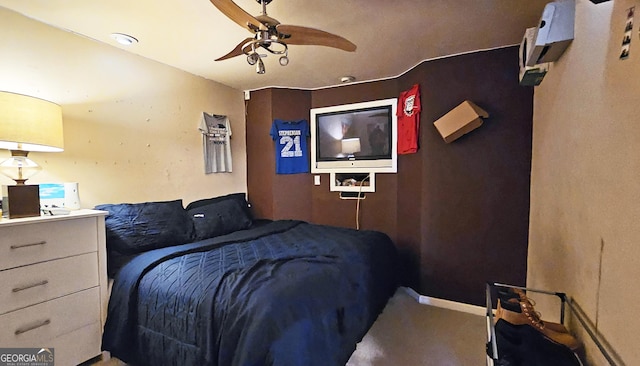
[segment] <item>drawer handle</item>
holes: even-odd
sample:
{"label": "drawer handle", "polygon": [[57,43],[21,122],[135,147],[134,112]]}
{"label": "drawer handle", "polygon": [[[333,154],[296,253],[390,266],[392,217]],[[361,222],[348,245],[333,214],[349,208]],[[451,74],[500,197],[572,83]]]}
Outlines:
{"label": "drawer handle", "polygon": [[10,249],[16,249],[28,247],[34,246],[43,245],[47,243],[46,241],[42,241],[38,242],[25,244],[12,245],[11,244]]}
{"label": "drawer handle", "polygon": [[50,319],[45,319],[47,320],[42,321],[39,323],[32,325],[27,326],[16,330],[15,333],[16,336],[36,329],[49,324],[51,323]]}
{"label": "drawer handle", "polygon": [[32,284],[14,288],[11,291],[15,293],[18,292],[32,288],[45,285],[48,284],[48,280],[44,280],[37,283]]}

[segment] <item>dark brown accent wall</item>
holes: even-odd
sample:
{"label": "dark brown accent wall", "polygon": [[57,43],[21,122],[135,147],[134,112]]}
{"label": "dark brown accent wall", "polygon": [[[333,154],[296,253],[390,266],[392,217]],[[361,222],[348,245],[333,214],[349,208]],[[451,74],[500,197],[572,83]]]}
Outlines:
{"label": "dark brown accent wall", "polygon": [[[518,48],[510,47],[425,62],[396,79],[310,91],[283,89],[268,89],[252,92],[247,108],[248,195],[257,215],[271,219],[294,218],[318,223],[350,227],[356,227],[356,201],[339,199],[338,193],[329,191],[329,174],[321,174],[321,185],[314,187],[312,174],[275,175],[274,143],[268,136],[274,118],[289,120],[308,119],[310,108],[396,97],[414,84],[420,84],[422,105],[419,153],[399,156],[398,174],[376,174],[376,193],[369,193],[361,203],[360,228],[379,230],[386,233],[394,240],[402,259],[401,275],[404,283],[424,295],[478,305],[484,305],[484,285],[486,281],[497,281],[519,285],[525,285],[528,228],[532,125],[533,88],[518,86]],[[480,128],[449,144],[444,142],[432,123],[465,99],[471,100],[491,114]]]}
{"label": "dark brown accent wall", "polygon": [[310,193],[313,181],[310,174],[293,174],[281,175],[275,174],[275,145],[270,136],[270,128],[274,119],[280,119],[290,121],[304,119],[308,119],[310,107],[310,92],[306,91],[283,89],[268,89],[251,93],[251,98],[247,104],[247,162],[248,180],[248,198],[252,205],[254,214],[259,218],[280,219],[296,219],[308,221],[313,221]]}

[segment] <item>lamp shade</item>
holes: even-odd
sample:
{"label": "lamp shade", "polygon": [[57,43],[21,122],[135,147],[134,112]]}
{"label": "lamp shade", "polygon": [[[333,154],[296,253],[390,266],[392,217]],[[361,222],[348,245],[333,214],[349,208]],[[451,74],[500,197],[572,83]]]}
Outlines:
{"label": "lamp shade", "polygon": [[54,103],[37,98],[24,95],[0,91],[0,149],[46,152],[58,152],[63,151],[63,128],[61,107]]}
{"label": "lamp shade", "polygon": [[361,149],[360,138],[347,138],[341,140],[342,146],[342,153],[345,154],[353,154],[361,151]]}

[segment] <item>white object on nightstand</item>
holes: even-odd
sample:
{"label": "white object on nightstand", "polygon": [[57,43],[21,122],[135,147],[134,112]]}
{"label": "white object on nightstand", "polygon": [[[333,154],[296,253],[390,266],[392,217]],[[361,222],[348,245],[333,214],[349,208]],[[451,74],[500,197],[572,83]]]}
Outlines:
{"label": "white object on nightstand", "polygon": [[44,216],[19,219],[5,219],[0,221],[0,346],[5,347],[38,348],[54,348],[55,361],[56,365],[76,365],[101,354],[101,343],[102,331],[106,317],[107,297],[107,286],[104,211],[79,210],[63,216]]}

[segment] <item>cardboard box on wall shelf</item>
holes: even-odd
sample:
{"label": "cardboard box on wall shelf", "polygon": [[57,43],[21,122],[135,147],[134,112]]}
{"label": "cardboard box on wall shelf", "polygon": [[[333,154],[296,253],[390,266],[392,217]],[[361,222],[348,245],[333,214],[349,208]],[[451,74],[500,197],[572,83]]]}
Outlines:
{"label": "cardboard box on wall shelf", "polygon": [[486,118],[490,116],[486,111],[479,107],[471,101],[466,100],[433,123],[447,144],[457,139],[463,135],[481,126],[483,122],[482,118]]}

